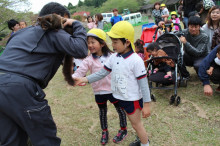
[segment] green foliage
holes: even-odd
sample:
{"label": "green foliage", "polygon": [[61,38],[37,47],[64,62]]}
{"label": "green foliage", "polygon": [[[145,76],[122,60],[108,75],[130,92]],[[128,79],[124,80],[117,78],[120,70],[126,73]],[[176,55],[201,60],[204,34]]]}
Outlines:
{"label": "green foliage", "polygon": [[82,21],[82,16],[78,15],[74,16],[73,15],[73,19],[75,19],[81,21]]}
{"label": "green foliage", "polygon": [[137,1],[131,0],[119,0],[121,1],[115,0],[109,0],[105,2],[100,9],[101,12],[108,12],[112,11],[112,9],[116,8],[120,11],[118,12],[121,13],[123,12],[123,9],[128,9],[132,12],[135,12],[139,10],[139,3]]}
{"label": "green foliage", "polygon": [[84,3],[80,0],[79,0],[78,5],[78,7],[80,7],[84,5]]}

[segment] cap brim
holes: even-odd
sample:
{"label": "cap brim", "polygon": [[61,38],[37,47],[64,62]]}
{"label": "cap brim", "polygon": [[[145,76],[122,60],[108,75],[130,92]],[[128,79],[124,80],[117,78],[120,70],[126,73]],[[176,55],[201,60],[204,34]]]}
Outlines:
{"label": "cap brim", "polygon": [[92,33],[87,33],[87,37],[91,36],[95,37],[99,37],[98,36]]}
{"label": "cap brim", "polygon": [[[110,31],[111,32],[107,32],[108,36],[112,38],[124,38],[120,36],[116,34],[115,34]],[[135,53],[135,47],[133,42],[131,42],[132,49]]]}
{"label": "cap brim", "polygon": [[112,38],[123,38],[123,37],[111,32],[112,31],[108,32],[107,31],[108,36]]}

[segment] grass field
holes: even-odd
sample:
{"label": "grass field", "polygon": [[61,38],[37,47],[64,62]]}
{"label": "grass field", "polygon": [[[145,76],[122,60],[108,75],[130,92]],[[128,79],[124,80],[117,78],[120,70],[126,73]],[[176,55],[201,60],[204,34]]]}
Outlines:
{"label": "grass field", "polygon": [[[214,93],[213,97],[207,97],[203,95],[203,87],[196,74],[192,68],[188,68],[192,77],[188,82],[188,86],[185,88],[178,88],[178,94],[181,98],[182,102],[178,107],[169,105],[169,97],[173,94],[173,90],[153,90],[153,92],[156,96],[158,102],[152,102],[152,111],[151,116],[147,119],[142,119],[148,133],[152,146],[180,146],[203,145],[220,146],[220,94]],[[58,135],[62,140],[62,146],[95,146],[100,145],[101,131],[99,119],[98,107],[95,102],[94,96],[90,85],[73,87],[67,85],[62,76],[61,69],[59,69],[56,75],[51,81],[45,91],[47,95],[47,98],[51,107],[53,116],[58,128]],[[108,103],[108,126],[110,137],[109,142],[106,146],[126,146],[135,139],[135,133],[128,121],[128,136],[121,144],[114,144],[111,139],[116,135],[119,128],[119,122],[117,113],[112,105]],[[135,28],[136,33],[135,38],[140,38],[141,32],[141,25]],[[111,43],[108,38],[108,44],[110,47]],[[214,90],[217,86],[213,84],[213,88]]]}

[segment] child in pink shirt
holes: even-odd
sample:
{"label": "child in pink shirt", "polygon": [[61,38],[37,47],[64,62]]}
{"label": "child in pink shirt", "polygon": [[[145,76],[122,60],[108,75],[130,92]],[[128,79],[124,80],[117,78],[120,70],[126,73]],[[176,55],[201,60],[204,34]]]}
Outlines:
{"label": "child in pink shirt", "polygon": [[88,21],[87,26],[89,29],[96,28],[97,28],[97,26],[94,21],[92,17],[90,16],[87,17],[87,23]]}
{"label": "child in pink shirt", "polygon": [[[120,124],[121,129],[119,131],[117,135],[113,138],[113,142],[118,143],[122,141],[127,135],[127,126],[126,115],[124,111],[120,106],[119,108],[118,100],[114,98],[113,99],[111,88],[111,76],[109,73],[109,75],[102,79],[96,82],[92,83],[91,83],[93,91],[94,91],[95,97],[96,102],[99,108],[99,112],[100,120],[102,131],[101,144],[105,145],[108,141],[108,136],[107,113],[107,103],[108,99],[114,105],[119,116]],[[90,54],[87,58],[85,58],[79,67],[76,71],[72,76],[73,78],[80,77],[84,77],[89,70],[91,74],[97,72],[103,68],[105,63],[108,59],[111,56],[112,52],[108,47],[106,44],[106,35],[104,31],[100,29],[96,29],[91,29],[87,34],[88,48],[90,51],[91,56]]]}

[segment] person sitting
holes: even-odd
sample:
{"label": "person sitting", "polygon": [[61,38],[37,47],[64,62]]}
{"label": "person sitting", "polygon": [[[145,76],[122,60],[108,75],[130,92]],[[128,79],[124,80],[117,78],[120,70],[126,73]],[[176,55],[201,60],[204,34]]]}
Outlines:
{"label": "person sitting", "polygon": [[220,92],[220,45],[218,45],[211,51],[209,55],[207,55],[201,63],[200,65],[198,74],[200,79],[203,83],[204,89],[204,94],[208,96],[212,96],[213,94],[213,90],[210,84],[210,80],[215,84],[219,84],[219,85],[216,89],[217,92]]}
{"label": "person sitting", "polygon": [[[150,74],[154,73],[154,74],[159,71],[161,72],[165,72],[164,78],[168,80],[172,80],[172,74],[171,70],[175,65],[174,61],[172,59],[168,59],[162,58],[164,59],[155,59],[153,60],[153,64],[152,64],[154,69],[152,73],[151,71]],[[147,48],[147,52],[151,54],[154,57],[161,57],[168,56],[165,51],[162,50],[159,46],[157,42],[152,42],[154,43],[149,44]]]}
{"label": "person sitting", "polygon": [[191,16],[189,19],[188,24],[188,29],[184,29],[182,34],[178,34],[176,35],[181,35],[180,37],[180,41],[182,42],[184,46],[183,65],[179,68],[182,75],[185,79],[188,79],[190,76],[189,72],[187,71],[186,66],[193,66],[197,74],[198,72],[199,66],[201,62],[205,57],[208,53],[208,46],[207,48],[208,41],[208,37],[201,29],[201,20],[199,17],[195,16]]}

